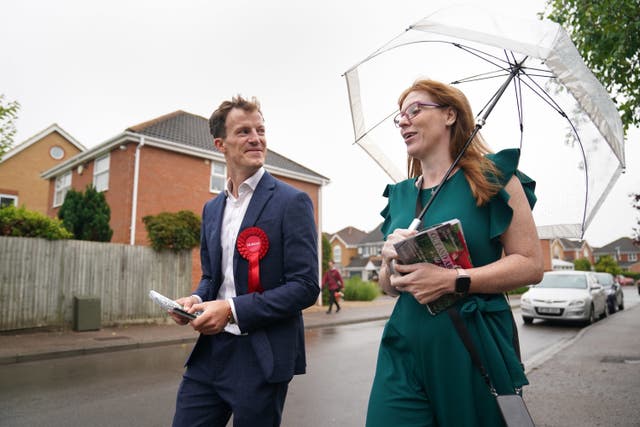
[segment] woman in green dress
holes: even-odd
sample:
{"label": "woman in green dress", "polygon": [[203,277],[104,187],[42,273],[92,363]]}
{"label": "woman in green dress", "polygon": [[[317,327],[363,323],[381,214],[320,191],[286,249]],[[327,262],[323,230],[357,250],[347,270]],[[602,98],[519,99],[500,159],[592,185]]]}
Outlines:
{"label": "woman in green dress", "polygon": [[423,218],[422,226],[426,227],[456,218],[460,220],[474,268],[463,269],[445,269],[429,263],[403,265],[393,262],[397,255],[393,244],[416,233],[407,229],[416,214],[417,206],[424,205],[459,153],[474,127],[474,119],[468,100],[457,88],[431,80],[419,80],[401,94],[399,101],[400,112],[394,120],[406,145],[409,167],[409,179],[386,188],[387,206],[382,212],[385,239],[379,282],[385,293],[400,296],[382,336],[375,376],[369,400],[366,426],[497,426],[504,425],[496,402],[456,331],[446,310],[433,316],[424,305],[456,290],[467,293],[455,305],[470,333],[496,390],[502,394],[512,394],[528,383],[514,344],[514,323],[505,292],[522,286],[540,282],[543,272],[542,254],[531,210],[535,201],[533,181],[517,170],[519,150],[505,150],[492,155],[478,133]]}

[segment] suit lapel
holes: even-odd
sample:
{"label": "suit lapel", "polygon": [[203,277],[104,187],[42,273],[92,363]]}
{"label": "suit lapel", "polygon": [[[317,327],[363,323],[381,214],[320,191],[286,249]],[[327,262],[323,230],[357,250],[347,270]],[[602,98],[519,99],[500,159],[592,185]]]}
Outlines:
{"label": "suit lapel", "polygon": [[221,269],[222,257],[221,236],[222,238],[222,223],[224,211],[226,204],[226,196],[222,192],[214,202],[212,206],[211,215],[213,219],[211,228],[209,232],[211,238],[209,239],[210,245],[209,249],[212,268],[211,275],[214,284],[213,295],[211,295],[211,299],[215,299],[222,281],[221,282],[222,273]]}

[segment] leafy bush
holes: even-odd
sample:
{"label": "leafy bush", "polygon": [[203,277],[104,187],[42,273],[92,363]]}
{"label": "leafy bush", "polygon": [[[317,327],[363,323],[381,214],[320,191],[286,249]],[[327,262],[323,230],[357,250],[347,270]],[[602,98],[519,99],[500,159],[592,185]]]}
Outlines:
{"label": "leafy bush", "polygon": [[50,240],[69,239],[73,237],[72,233],[65,228],[60,220],[50,218],[38,212],[26,210],[24,207],[18,208],[11,206],[0,208],[0,235],[18,237],[42,237]]}
{"label": "leafy bush", "polygon": [[368,281],[364,281],[359,277],[352,277],[345,280],[345,286],[343,291],[345,300],[360,301],[372,301],[382,293],[376,283]]}
{"label": "leafy bush", "polygon": [[590,262],[588,259],[584,258],[580,258],[573,261],[574,265],[574,270],[579,271],[591,271],[592,267]]}
{"label": "leafy bush", "polygon": [[113,230],[109,227],[110,215],[110,209],[103,193],[99,192],[92,186],[88,186],[84,193],[70,189],[67,193],[63,203],[58,213],[58,217],[62,220],[66,228],[72,232],[75,239],[90,241],[109,242],[113,234]]}
{"label": "leafy bush", "polygon": [[507,294],[512,295],[520,295],[524,293],[529,290],[529,288],[528,286],[525,286],[521,287],[508,291]]}
{"label": "leafy bush", "polygon": [[154,216],[151,215],[143,217],[143,221],[153,248],[158,251],[165,249],[170,249],[174,251],[189,250],[199,245],[201,219],[191,211],[183,210],[175,213],[164,212]]}

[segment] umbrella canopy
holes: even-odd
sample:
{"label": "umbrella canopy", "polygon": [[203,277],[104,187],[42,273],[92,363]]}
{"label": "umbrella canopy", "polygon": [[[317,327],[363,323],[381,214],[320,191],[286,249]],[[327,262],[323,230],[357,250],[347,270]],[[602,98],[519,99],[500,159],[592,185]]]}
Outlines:
{"label": "umbrella canopy", "polygon": [[[396,181],[406,178],[406,152],[398,131],[393,125],[392,118],[397,112],[397,98],[415,79],[428,78],[456,84],[466,94],[478,116],[477,120],[487,142],[493,150],[519,146],[522,151],[520,169],[536,179],[538,200],[534,215],[538,225],[554,226],[556,237],[581,237],[625,166],[623,129],[619,114],[609,95],[587,67],[563,28],[552,21],[501,16],[489,10],[467,6],[443,8],[421,20],[345,72],[356,142]],[[496,93],[503,86],[504,93]]]}

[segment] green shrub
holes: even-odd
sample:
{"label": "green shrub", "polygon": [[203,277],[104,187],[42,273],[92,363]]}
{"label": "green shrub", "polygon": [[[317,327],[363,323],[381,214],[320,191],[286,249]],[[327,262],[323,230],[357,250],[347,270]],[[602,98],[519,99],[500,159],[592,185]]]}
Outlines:
{"label": "green shrub", "polygon": [[191,211],[184,210],[174,213],[164,212],[154,216],[145,216],[143,219],[151,245],[155,250],[160,251],[164,249],[170,249],[174,251],[189,250],[199,245],[201,219]]}
{"label": "green shrub", "polygon": [[18,208],[11,206],[0,208],[0,235],[18,237],[39,237],[51,240],[68,239],[73,237],[72,233],[65,228],[60,220],[50,218],[38,212],[26,210],[24,207]]}
{"label": "green shrub", "polygon": [[378,284],[370,281],[364,281],[359,277],[352,277],[345,280],[345,286],[343,291],[345,300],[356,301],[371,301],[378,297],[381,293]]}
{"label": "green shrub", "polygon": [[524,293],[529,290],[529,288],[528,286],[524,286],[508,291],[507,293],[510,295],[520,295]]}

